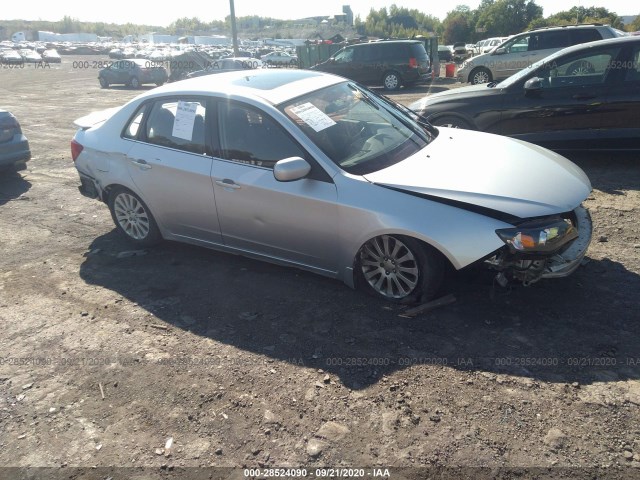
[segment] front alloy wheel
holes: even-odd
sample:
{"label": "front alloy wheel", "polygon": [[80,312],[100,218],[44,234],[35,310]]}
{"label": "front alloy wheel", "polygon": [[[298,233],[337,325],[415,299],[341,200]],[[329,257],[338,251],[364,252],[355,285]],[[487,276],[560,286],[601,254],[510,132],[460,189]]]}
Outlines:
{"label": "front alloy wheel", "polygon": [[141,199],[131,191],[124,189],[118,189],[110,193],[109,201],[109,205],[112,216],[117,228],[131,241],[142,246],[150,246],[158,242],[161,238],[160,232],[154,219],[147,207]]}
{"label": "front alloy wheel", "polygon": [[492,81],[492,77],[491,73],[488,69],[484,68],[478,68],[472,72],[470,77],[470,81],[473,85],[477,85],[487,83]]}
{"label": "front alloy wheel", "polygon": [[411,303],[430,300],[436,295],[443,281],[444,267],[443,257],[435,249],[412,238],[403,236],[381,235],[370,240],[363,245],[359,252],[357,274],[360,280],[370,293],[396,303]]}

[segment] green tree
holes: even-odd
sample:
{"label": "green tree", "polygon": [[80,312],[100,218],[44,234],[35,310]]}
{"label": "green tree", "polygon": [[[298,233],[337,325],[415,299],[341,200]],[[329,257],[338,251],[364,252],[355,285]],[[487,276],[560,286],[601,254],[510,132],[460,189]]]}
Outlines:
{"label": "green tree", "polygon": [[483,2],[479,8],[480,12],[477,19],[476,26],[486,29],[485,36],[489,37],[494,36],[504,36],[521,32],[526,29],[529,24],[542,16],[543,9],[532,0],[497,0],[494,2]]}
{"label": "green tree", "polygon": [[538,28],[548,26],[553,26],[568,25],[580,23],[599,23],[608,24],[615,28],[621,29],[624,28],[622,20],[617,14],[602,7],[573,7],[570,10],[559,12],[544,19],[539,18],[535,20],[530,24],[530,28]]}
{"label": "green tree", "polygon": [[468,42],[472,39],[474,27],[473,26],[473,16],[471,11],[468,6],[462,5],[456,7],[453,11],[449,12],[442,23],[443,27],[443,42],[449,44],[459,42]]}
{"label": "green tree", "polygon": [[637,15],[633,21],[633,22],[629,24],[626,26],[626,30],[630,32],[640,31],[640,15]]}

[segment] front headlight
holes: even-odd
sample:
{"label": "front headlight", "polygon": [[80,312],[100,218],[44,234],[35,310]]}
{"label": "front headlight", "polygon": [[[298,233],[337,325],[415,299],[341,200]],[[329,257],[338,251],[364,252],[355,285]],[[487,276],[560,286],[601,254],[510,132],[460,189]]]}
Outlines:
{"label": "front headlight", "polygon": [[555,251],[578,236],[578,231],[569,219],[556,218],[551,220],[546,219],[529,222],[520,225],[516,227],[496,230],[496,234],[508,245],[512,253],[522,252],[527,253],[547,253]]}

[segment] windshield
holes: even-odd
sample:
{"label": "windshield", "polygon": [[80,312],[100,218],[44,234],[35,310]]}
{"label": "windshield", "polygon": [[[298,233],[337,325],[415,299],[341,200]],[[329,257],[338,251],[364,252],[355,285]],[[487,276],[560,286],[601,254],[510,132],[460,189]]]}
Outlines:
{"label": "windshield", "polygon": [[286,115],[335,163],[349,173],[362,175],[373,172],[402,161],[425,147],[438,134],[432,129],[423,127],[417,123],[404,112],[375,94],[350,83],[346,82],[319,90],[298,98],[282,107]]}

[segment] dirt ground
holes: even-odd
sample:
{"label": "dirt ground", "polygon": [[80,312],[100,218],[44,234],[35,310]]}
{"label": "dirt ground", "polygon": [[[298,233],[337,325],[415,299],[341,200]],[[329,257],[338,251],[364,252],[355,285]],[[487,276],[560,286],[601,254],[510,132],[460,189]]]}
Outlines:
{"label": "dirt ground", "polygon": [[[493,286],[491,273],[469,272],[455,276],[450,287],[458,302],[413,319],[402,318],[402,308],[380,301],[331,279],[196,247],[167,243],[139,255],[116,233],[106,205],[81,197],[68,143],[74,134],[73,120],[89,112],[122,104],[141,92],[125,88],[99,89],[94,57],[65,57],[62,64],[48,69],[0,69],[0,106],[16,114],[31,144],[33,156],[25,171],[0,175],[0,467],[44,467],[147,467],[149,472],[179,471],[183,467],[307,467],[311,473],[321,466],[358,468],[395,467],[387,478],[410,478],[413,467],[476,467],[527,469],[523,478],[557,472],[568,478],[640,477],[640,158],[605,155],[577,159],[595,187],[587,202],[596,228],[586,263],[570,278],[505,289]],[[431,92],[454,86],[449,79],[393,95],[406,104]]]}

